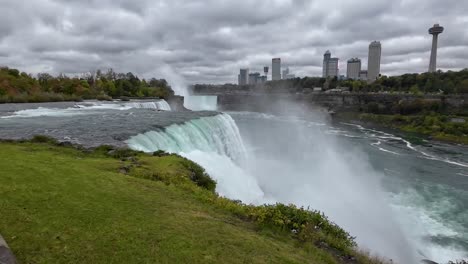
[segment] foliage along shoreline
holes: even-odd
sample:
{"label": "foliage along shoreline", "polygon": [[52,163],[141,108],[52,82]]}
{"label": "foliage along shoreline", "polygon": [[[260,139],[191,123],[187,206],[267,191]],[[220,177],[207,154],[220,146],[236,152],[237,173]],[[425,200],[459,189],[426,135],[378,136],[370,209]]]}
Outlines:
{"label": "foliage along shoreline", "polygon": [[[85,149],[79,146],[66,143],[59,143],[55,139],[44,136],[35,136],[31,140],[23,141],[16,141],[0,140],[3,150],[10,148],[18,148],[23,149],[38,159],[42,159],[41,150],[49,153],[47,154],[73,157],[78,156],[80,161],[97,158],[104,168],[117,171],[122,175],[150,181],[160,182],[167,186],[173,186],[189,194],[199,201],[211,207],[234,216],[243,222],[254,224],[258,234],[273,234],[280,237],[280,241],[292,239],[298,243],[298,250],[311,247],[325,263],[388,263],[381,259],[359,251],[354,237],[337,225],[329,220],[323,213],[292,205],[281,204],[254,206],[231,200],[220,196],[215,192],[216,182],[210,178],[203,168],[194,162],[175,154],[171,154],[161,151],[154,152],[152,155],[127,149],[120,149],[109,146],[101,146],[94,149]],[[35,170],[41,171],[48,168],[35,168]],[[14,247],[15,243],[12,243],[13,250],[21,250]],[[22,233],[18,233],[14,236],[22,237]],[[66,165],[73,167],[74,163]],[[71,173],[70,177],[76,177]]]}
{"label": "foliage along shoreline", "polygon": [[163,99],[167,99],[175,94],[166,80],[153,78],[148,80],[142,79],[130,72],[125,74],[115,72],[111,69],[104,73],[99,70],[95,73],[91,73],[85,74],[79,77],[69,77],[62,74],[56,77],[46,73],[40,73],[36,77],[20,71],[16,69],[11,69],[7,67],[0,67],[0,103],[26,103],[49,102],[72,101],[80,101],[88,99],[107,100],[111,100],[114,98],[124,98],[133,97],[137,98],[156,97]]}

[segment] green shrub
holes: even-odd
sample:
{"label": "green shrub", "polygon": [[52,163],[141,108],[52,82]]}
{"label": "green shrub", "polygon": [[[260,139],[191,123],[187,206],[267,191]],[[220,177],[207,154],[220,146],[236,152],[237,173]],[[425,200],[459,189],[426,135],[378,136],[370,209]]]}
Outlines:
{"label": "green shrub", "polygon": [[[127,148],[120,148],[118,149],[113,149],[106,153],[109,156],[118,159],[123,159],[137,156],[140,152]],[[104,147],[105,148],[109,146]]]}
{"label": "green shrub", "polygon": [[324,242],[336,249],[343,251],[350,249],[356,246],[355,238],[335,224],[329,221],[325,215],[317,211],[312,211],[302,208],[304,207],[299,208],[294,205],[275,204],[277,205],[266,205],[250,208],[249,217],[259,224],[265,226],[267,226],[284,231],[293,232],[298,234],[298,238],[304,241],[315,242]]}
{"label": "green shrub", "polygon": [[58,143],[58,141],[56,139],[49,136],[43,135],[35,135],[31,138],[30,142],[37,143],[45,143],[57,145]]}
{"label": "green shrub", "polygon": [[160,157],[169,156],[170,154],[162,150],[158,150],[154,152],[153,155],[154,156]]}
{"label": "green shrub", "polygon": [[183,159],[183,166],[191,172],[190,179],[199,186],[208,190],[212,192],[214,192],[216,188],[216,181],[213,180],[205,171],[205,169],[198,164],[188,159],[182,157]]}

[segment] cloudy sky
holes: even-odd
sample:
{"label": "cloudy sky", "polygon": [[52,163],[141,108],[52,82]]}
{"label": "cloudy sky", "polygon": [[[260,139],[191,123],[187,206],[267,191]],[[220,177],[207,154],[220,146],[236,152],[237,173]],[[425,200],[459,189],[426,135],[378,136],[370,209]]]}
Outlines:
{"label": "cloudy sky", "polygon": [[346,60],[352,57],[360,57],[366,69],[368,46],[372,40],[380,40],[382,44],[382,73],[389,75],[426,71],[429,63],[431,36],[426,32],[433,23],[439,23],[445,27],[445,32],[440,36],[439,45],[438,68],[456,70],[468,67],[468,0],[245,0],[37,0],[0,0],[0,65],[18,68],[31,73],[41,72],[74,74],[110,68],[120,72],[132,71],[143,77],[156,76],[164,79],[169,67],[190,83],[214,83],[237,82],[238,69],[244,66],[260,72],[265,64],[271,66],[271,57],[279,57],[297,76],[320,76],[323,53],[328,49],[334,57],[340,57],[340,73],[346,73]]}

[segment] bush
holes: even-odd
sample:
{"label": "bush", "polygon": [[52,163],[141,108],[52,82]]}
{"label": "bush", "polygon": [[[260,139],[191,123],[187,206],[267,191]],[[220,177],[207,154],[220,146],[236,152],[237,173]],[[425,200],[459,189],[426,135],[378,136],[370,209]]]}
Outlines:
{"label": "bush", "polygon": [[[127,148],[120,148],[118,149],[113,149],[106,153],[109,156],[118,159],[123,159],[137,156],[140,152]],[[102,150],[109,147],[110,146],[105,146],[100,149]]]}
{"label": "bush", "polygon": [[169,156],[170,154],[162,150],[158,150],[154,152],[153,155],[154,156],[160,157]]}
{"label": "bush", "polygon": [[285,231],[297,233],[300,240],[316,243],[319,242],[325,242],[330,246],[341,251],[345,251],[354,247],[357,245],[352,236],[344,230],[335,224],[329,221],[325,215],[317,211],[310,211],[303,208],[299,208],[293,205],[275,204],[277,205],[265,205],[257,207],[251,207],[249,217],[261,225],[264,225],[272,227]]}
{"label": "bush", "polygon": [[96,96],[96,99],[100,101],[112,101],[112,97],[109,96],[104,94],[100,94]]}
{"label": "bush", "polygon": [[183,163],[182,163],[184,167],[190,171],[191,171],[190,179],[199,186],[208,190],[212,192],[214,192],[216,188],[216,181],[213,180],[205,171],[203,167],[202,167],[198,164],[188,159],[182,157],[180,157],[184,159]]}
{"label": "bush", "polygon": [[56,139],[49,136],[43,135],[34,135],[30,141],[30,142],[35,143],[45,143],[57,145],[58,143],[58,141]]}

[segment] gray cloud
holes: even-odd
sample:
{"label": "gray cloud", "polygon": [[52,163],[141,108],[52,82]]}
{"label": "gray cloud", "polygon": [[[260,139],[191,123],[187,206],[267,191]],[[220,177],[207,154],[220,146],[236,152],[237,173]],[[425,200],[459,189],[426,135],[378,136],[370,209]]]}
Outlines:
{"label": "gray cloud", "polygon": [[393,0],[282,0],[260,1],[246,0],[230,1],[208,0],[143,0],[139,1],[123,0],[0,0],[0,64],[35,73],[42,71],[73,74],[112,67],[117,71],[131,71],[145,77],[153,75],[164,78],[167,64],[191,83],[200,82],[236,82],[239,68],[248,66],[251,70],[262,71],[263,65],[271,65],[271,57],[281,57],[284,65],[300,76],[320,76],[323,52],[330,50],[333,56],[340,57],[340,73],[346,72],[346,60],[352,57],[360,57],[366,67],[368,43],[379,39],[383,45],[382,74],[396,75],[408,72],[422,72],[427,70],[431,40],[426,30],[434,23],[441,23],[446,29],[440,38],[439,67],[444,70],[456,70],[468,67],[468,2],[456,0]]}

